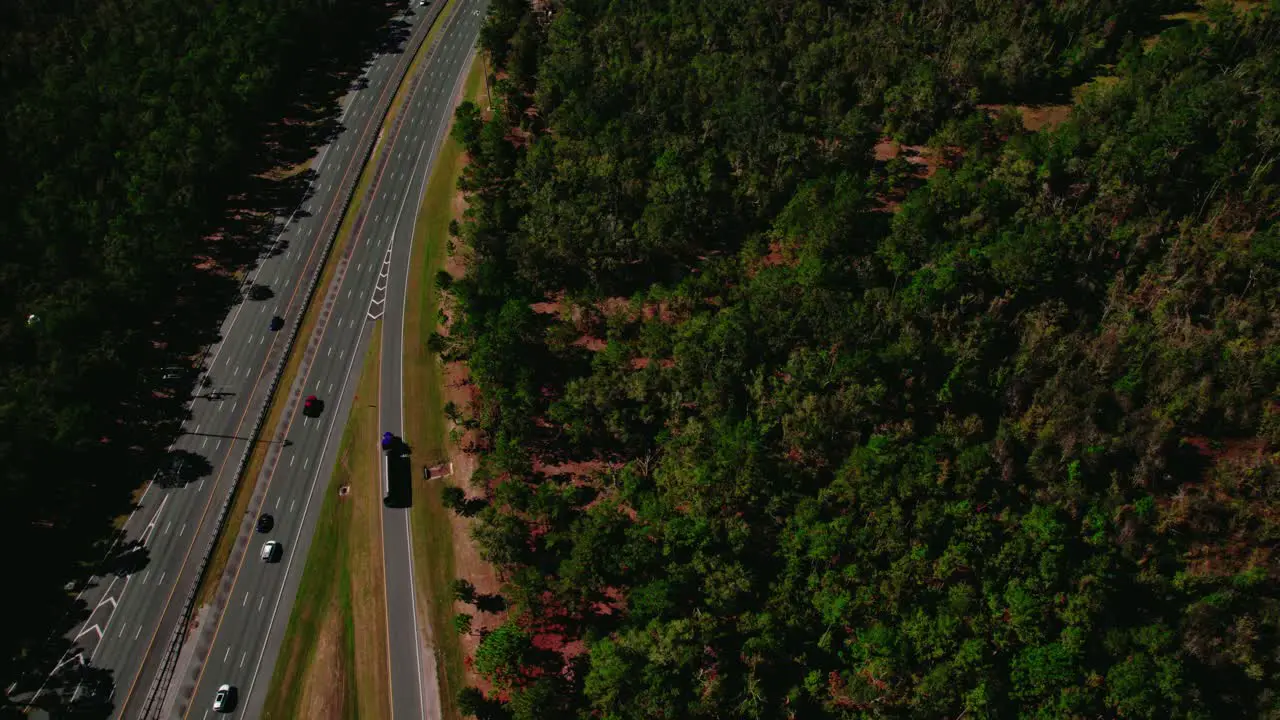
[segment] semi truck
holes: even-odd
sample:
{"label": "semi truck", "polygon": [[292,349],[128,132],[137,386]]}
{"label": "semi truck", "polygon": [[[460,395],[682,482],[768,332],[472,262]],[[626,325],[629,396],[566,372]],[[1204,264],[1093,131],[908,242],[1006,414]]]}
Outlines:
{"label": "semi truck", "polygon": [[408,448],[402,440],[391,432],[383,432],[381,443],[384,460],[382,478],[384,505],[392,508],[409,507],[411,498],[410,475],[410,464]]}

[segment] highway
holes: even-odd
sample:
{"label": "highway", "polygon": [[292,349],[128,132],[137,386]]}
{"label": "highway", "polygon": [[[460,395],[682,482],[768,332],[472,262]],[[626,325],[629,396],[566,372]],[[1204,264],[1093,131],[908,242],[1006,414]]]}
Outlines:
{"label": "highway", "polygon": [[[222,323],[219,343],[207,351],[205,367],[195,386],[184,433],[170,449],[193,454],[188,467],[209,463],[204,476],[185,477],[180,484],[149,483],[123,530],[122,541],[144,543],[149,557],[144,567],[129,575],[92,578],[79,597],[93,612],[73,633],[75,648],[63,658],[55,672],[83,663],[113,671],[115,717],[135,717],[141,712],[149,687],[166,654],[169,637],[180,620],[186,594],[193,584],[202,556],[214,533],[219,508],[236,478],[237,465],[268,392],[277,365],[284,360],[290,328],[304,310],[307,288],[323,259],[325,242],[341,219],[340,197],[358,176],[369,145],[375,140],[381,117],[410,58],[409,53],[387,52],[370,59],[364,89],[354,90],[343,100],[342,133],[319,153],[312,167],[317,172],[307,198],[284,222],[282,230],[246,283],[264,286],[271,292],[236,304]],[[407,44],[412,48],[427,32],[420,9],[406,18],[413,33]],[[285,327],[273,333],[267,325],[274,314],[285,318]]]}
{"label": "highway", "polygon": [[[223,683],[237,687],[238,699],[231,716],[253,718],[261,715],[325,491],[337,460],[338,446],[353,403],[377,402],[387,429],[399,435],[403,411],[399,388],[404,296],[415,219],[434,156],[443,139],[483,18],[483,0],[457,0],[413,82],[412,92],[385,139],[373,183],[352,242],[330,286],[319,291],[326,312],[311,338],[281,426],[270,430],[277,451],[264,468],[237,546],[239,554],[228,567],[226,610],[212,627],[197,630],[198,656],[191,670],[178,673],[176,714],[192,718],[212,717],[212,698]],[[392,710],[396,719],[439,717],[439,701],[433,663],[415,616],[407,510],[384,510]],[[382,398],[353,398],[354,387],[376,320],[384,320],[383,352],[390,354],[392,366],[384,365]],[[256,533],[251,525],[260,508],[275,515],[276,525],[268,534]],[[302,398],[312,393],[328,404],[314,420],[302,414]],[[267,538],[283,543],[277,562],[263,563],[258,553]],[[368,483],[351,490],[382,495],[379,478],[371,474]],[[362,440],[376,446],[379,439],[376,433]]]}

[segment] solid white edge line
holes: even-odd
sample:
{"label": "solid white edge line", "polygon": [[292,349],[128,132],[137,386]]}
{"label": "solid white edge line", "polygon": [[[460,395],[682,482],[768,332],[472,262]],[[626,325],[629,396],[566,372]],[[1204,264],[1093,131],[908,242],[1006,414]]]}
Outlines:
{"label": "solid white edge line", "polygon": [[[308,494],[301,515],[302,520],[295,533],[292,546],[274,603],[269,623],[266,631],[263,635],[263,640],[250,682],[249,689],[245,696],[245,707],[249,704],[265,652],[292,566],[293,559],[298,555],[296,551],[303,528],[306,526],[308,509],[313,496],[322,465],[318,463],[317,470],[313,473]],[[339,397],[345,394],[345,390],[350,378],[354,360],[358,353],[353,353],[353,357],[348,363]],[[323,458],[338,426],[338,423],[332,423],[319,457]]]}
{"label": "solid white edge line", "polygon": [[[245,696],[245,707],[250,703],[265,652],[292,566],[292,562],[297,553],[291,551],[280,584],[269,621],[252,674],[248,691]],[[323,465],[321,461],[312,476],[312,480],[301,515],[303,519],[295,533],[293,544],[295,551],[302,531],[306,524],[307,512]],[[346,387],[349,381],[354,362],[359,353],[354,353],[348,363],[342,386],[339,392],[339,397],[344,396]],[[322,460],[337,428],[337,423],[332,423],[320,453]]]}

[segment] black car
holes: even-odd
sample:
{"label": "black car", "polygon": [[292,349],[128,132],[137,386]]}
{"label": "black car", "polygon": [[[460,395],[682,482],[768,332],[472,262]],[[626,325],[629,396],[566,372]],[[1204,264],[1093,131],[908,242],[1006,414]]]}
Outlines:
{"label": "black car", "polygon": [[281,329],[284,325],[284,321],[282,317],[278,316],[273,316],[270,321],[269,326],[270,331],[277,331]]}
{"label": "black car", "polygon": [[258,518],[256,526],[258,532],[265,533],[270,531],[274,523],[273,517],[269,514],[263,513]]}

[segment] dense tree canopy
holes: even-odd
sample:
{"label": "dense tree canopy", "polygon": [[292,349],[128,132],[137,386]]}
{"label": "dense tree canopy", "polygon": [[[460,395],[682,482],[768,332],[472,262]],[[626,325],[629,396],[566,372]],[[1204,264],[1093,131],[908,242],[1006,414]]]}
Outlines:
{"label": "dense tree canopy", "polygon": [[389,42],[385,25],[396,8],[347,0],[248,0],[188,3],[148,0],[13,0],[0,7],[0,244],[0,496],[9,516],[3,524],[3,547],[40,550],[10,553],[8,573],[23,583],[6,604],[14,619],[0,630],[0,676],[6,685],[48,673],[62,648],[49,639],[64,631],[72,596],[63,586],[98,569],[116,515],[128,512],[131,493],[150,477],[175,434],[194,370],[164,388],[162,367],[195,368],[239,286],[235,274],[254,261],[269,238],[274,213],[297,204],[308,174],[268,173],[302,163],[336,127],[336,100],[353,81],[375,42]]}
{"label": "dense tree canopy", "polygon": [[[482,40],[499,69],[492,118],[464,106],[455,133],[472,158],[461,184],[472,202],[462,232],[472,266],[450,289],[460,312],[445,352],[466,359],[480,394],[472,410],[484,455],[474,481],[491,502],[480,514],[475,538],[505,577],[511,620],[482,640],[475,664],[494,684],[488,700],[469,690],[465,707],[483,717],[679,718],[1026,717],[1253,717],[1280,714],[1276,543],[1280,436],[1280,7],[1244,2],[1181,14],[1142,2],[631,2],[494,0]],[[1061,124],[1025,123],[1013,103],[1063,102]]]}

